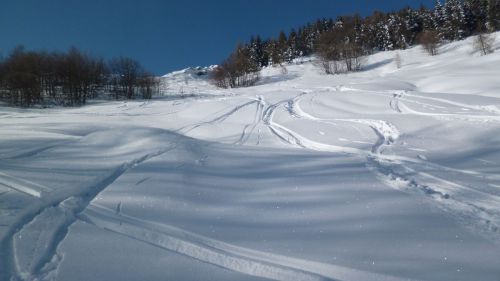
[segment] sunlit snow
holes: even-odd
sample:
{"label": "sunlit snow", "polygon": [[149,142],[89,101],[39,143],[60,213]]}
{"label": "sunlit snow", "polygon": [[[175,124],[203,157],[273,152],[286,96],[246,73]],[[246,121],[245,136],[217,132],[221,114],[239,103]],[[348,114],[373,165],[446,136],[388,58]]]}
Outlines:
{"label": "sunlit snow", "polygon": [[[261,81],[255,87],[220,90],[209,83],[204,68],[191,68],[162,77],[165,96],[148,101],[97,102],[78,108],[23,109],[0,106],[0,280],[113,280],[325,280],[366,281],[375,280],[500,281],[500,43],[500,36],[497,32],[496,52],[484,57],[472,52],[472,38],[442,46],[439,56],[429,57],[419,46],[403,51],[383,52],[367,57],[363,72],[332,76],[324,75],[314,58],[303,59],[287,67],[287,75],[279,68],[263,68]],[[394,61],[398,52],[403,66],[398,70]]]}

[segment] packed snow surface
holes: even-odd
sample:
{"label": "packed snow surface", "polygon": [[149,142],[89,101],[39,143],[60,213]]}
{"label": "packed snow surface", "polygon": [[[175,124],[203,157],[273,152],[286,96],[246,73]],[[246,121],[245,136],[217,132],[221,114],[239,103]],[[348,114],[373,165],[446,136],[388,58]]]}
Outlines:
{"label": "packed snow surface", "polygon": [[500,51],[485,57],[474,53],[469,39],[441,47],[439,56],[429,57],[418,47],[399,52],[403,65],[399,70],[394,62],[395,52],[384,52],[368,57],[363,71],[346,75],[326,76],[312,57],[288,66],[286,75],[280,68],[266,68],[258,85],[249,88],[220,90],[209,83],[205,68],[192,68],[163,76],[164,96],[148,101],[99,102],[80,108],[18,109],[0,106],[0,280],[332,280],[345,281],[418,280],[441,281],[500,280]]}

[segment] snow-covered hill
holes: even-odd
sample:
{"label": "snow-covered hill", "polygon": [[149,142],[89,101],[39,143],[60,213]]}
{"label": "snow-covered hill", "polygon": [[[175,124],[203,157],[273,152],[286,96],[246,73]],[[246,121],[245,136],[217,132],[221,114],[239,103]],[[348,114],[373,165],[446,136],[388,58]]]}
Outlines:
{"label": "snow-covered hill", "polygon": [[324,75],[314,59],[288,66],[286,75],[280,68],[264,68],[261,81],[256,87],[222,90],[210,85],[204,68],[187,69],[164,76],[165,97],[146,101],[111,102],[70,109],[19,109],[0,107],[0,280],[181,280],[336,280],[351,281],[390,280],[465,280],[499,281],[500,270],[500,34],[497,34],[496,53],[482,57],[472,52],[471,39],[442,46],[439,56],[429,57],[418,47],[398,52],[403,60],[399,70],[394,62],[395,52],[382,52],[367,58],[363,72],[334,76]]}
{"label": "snow-covered hill", "polygon": [[183,97],[190,96],[199,96],[216,92],[217,88],[210,82],[210,73],[216,66],[211,66],[209,67],[193,67],[174,72],[167,74],[160,78],[161,94],[165,96]]}

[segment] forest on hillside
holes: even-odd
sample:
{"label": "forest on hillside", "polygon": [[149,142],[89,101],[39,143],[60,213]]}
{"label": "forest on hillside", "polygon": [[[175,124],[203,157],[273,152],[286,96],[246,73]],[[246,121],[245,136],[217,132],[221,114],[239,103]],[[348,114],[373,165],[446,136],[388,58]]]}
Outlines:
{"label": "forest on hillside", "polygon": [[263,39],[259,36],[254,36],[246,44],[239,44],[236,48],[214,71],[212,77],[215,83],[221,87],[236,87],[253,85],[258,79],[258,71],[263,67],[291,62],[297,58],[317,54],[322,60],[326,73],[338,73],[359,70],[361,66],[361,57],[379,51],[403,49],[420,44],[432,55],[437,55],[439,43],[461,40],[472,35],[479,35],[477,47],[487,54],[489,43],[488,33],[500,30],[500,0],[447,0],[443,3],[437,0],[434,8],[430,9],[422,6],[418,9],[405,8],[395,12],[386,13],[378,11],[367,17],[356,15],[340,16],[335,19],[327,18],[308,23],[296,29],[292,29],[288,34],[282,31],[276,38]]}
{"label": "forest on hillside", "polygon": [[[247,43],[237,45],[235,49],[211,74],[212,81],[221,88],[250,86],[258,82],[260,69],[269,66],[277,66],[292,62],[297,58],[315,54],[320,58],[326,74],[334,74],[360,70],[362,66],[362,57],[380,51],[404,49],[420,43],[432,55],[438,54],[438,44],[463,39],[472,35],[479,35],[475,47],[485,54],[490,53],[491,39],[488,33],[500,30],[500,0],[446,0],[444,4],[437,0],[434,8],[430,9],[423,6],[417,9],[407,8],[387,13],[376,11],[370,16],[351,15],[320,19],[302,26],[287,33],[281,31],[276,38],[263,39],[259,36],[254,36]],[[144,69],[138,61],[130,58],[120,57],[108,61],[86,54],[75,48],[62,52],[28,51],[19,46],[4,59],[0,59],[0,100],[10,105],[27,107],[36,105],[47,106],[53,105],[74,106],[83,105],[90,99],[98,98],[119,99],[150,98],[159,93],[159,79]]]}

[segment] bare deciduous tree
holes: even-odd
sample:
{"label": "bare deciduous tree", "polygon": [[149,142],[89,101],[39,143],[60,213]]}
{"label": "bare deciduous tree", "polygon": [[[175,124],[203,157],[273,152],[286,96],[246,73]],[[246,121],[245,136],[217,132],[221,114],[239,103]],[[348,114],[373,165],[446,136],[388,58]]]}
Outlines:
{"label": "bare deciduous tree", "polygon": [[159,83],[153,75],[143,71],[138,62],[126,58],[114,60],[110,64],[116,72],[110,73],[103,59],[93,57],[74,48],[65,53],[54,52],[50,53],[45,52],[25,51],[23,47],[18,47],[9,55],[5,61],[0,62],[0,99],[14,105],[21,106],[45,105],[54,104],[72,106],[85,104],[87,99],[96,97],[100,94],[106,94],[104,89],[117,89],[116,93],[126,98],[133,98],[137,96],[145,98],[150,98],[159,91]]}
{"label": "bare deciduous tree", "polygon": [[260,66],[252,60],[248,49],[241,45],[238,45],[234,52],[216,68],[212,71],[211,76],[212,79],[217,86],[225,88],[244,87],[252,86],[259,80],[260,76],[259,77]]}
{"label": "bare deciduous tree", "polygon": [[479,51],[482,55],[486,55],[492,53],[493,53],[493,48],[494,40],[495,38],[490,34],[486,33],[482,33],[478,35],[477,35],[473,42],[473,47],[474,51]]}
{"label": "bare deciduous tree", "polygon": [[8,98],[9,102],[15,105],[26,106],[30,106],[40,101],[41,99],[41,82],[40,84],[41,75],[40,70],[41,56],[33,52],[26,52],[22,46],[15,48],[14,50],[5,63],[4,68],[5,72],[4,76],[6,89],[8,92]]}
{"label": "bare deciduous tree", "polygon": [[348,29],[344,27],[341,27],[325,33],[320,36],[317,43],[317,49],[316,51],[322,62],[323,68],[327,74],[335,74],[361,70],[363,53],[362,49],[351,37],[352,35]]}
{"label": "bare deciduous tree", "polygon": [[212,70],[211,74],[211,78],[214,83],[217,87],[224,88],[228,88],[229,86],[227,74],[227,70],[221,65],[219,65]]}
{"label": "bare deciduous tree", "polygon": [[402,59],[400,54],[398,53],[400,52],[396,53],[395,58],[394,56],[394,61],[396,65],[396,66],[399,70],[402,66]]}
{"label": "bare deciduous tree", "polygon": [[140,73],[142,72],[142,68],[138,62],[130,58],[123,57],[119,57],[111,60],[110,64],[110,70],[112,74],[113,80],[112,84],[114,85],[113,90],[115,93],[117,99],[122,96],[128,99],[132,99],[135,95],[135,90],[139,80]]}
{"label": "bare deciduous tree", "polygon": [[155,76],[150,73],[144,72],[141,76],[139,80],[139,84],[141,95],[142,93],[142,98],[146,99],[150,99],[152,98],[154,94],[159,92],[159,81]]}
{"label": "bare deciduous tree", "polygon": [[431,30],[429,31],[424,31],[418,35],[417,40],[419,44],[421,44],[424,49],[432,56],[434,56],[438,54],[438,49],[440,41],[439,36],[439,34],[435,31]]}

